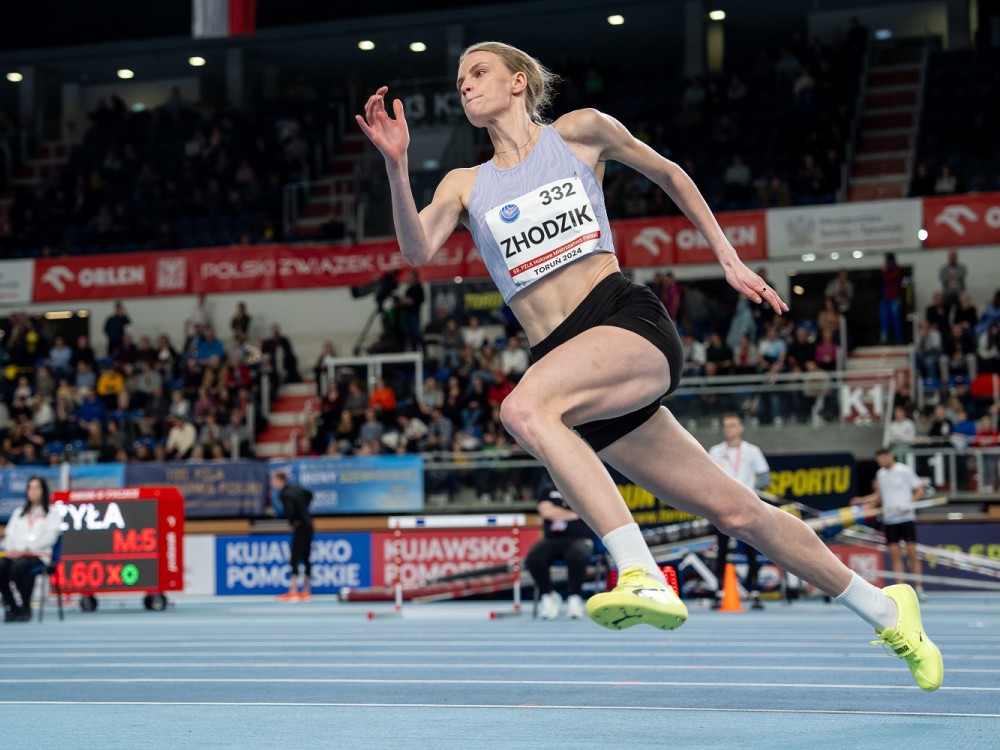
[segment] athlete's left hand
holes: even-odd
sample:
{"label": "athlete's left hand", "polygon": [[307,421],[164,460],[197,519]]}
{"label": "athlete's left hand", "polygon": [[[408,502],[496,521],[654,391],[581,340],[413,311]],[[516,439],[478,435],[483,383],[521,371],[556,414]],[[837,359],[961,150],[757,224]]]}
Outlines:
{"label": "athlete's left hand", "polygon": [[777,292],[758,275],[741,262],[737,263],[725,271],[727,282],[738,292],[745,295],[753,302],[759,304],[767,303],[779,316],[788,311],[789,307],[780,297]]}

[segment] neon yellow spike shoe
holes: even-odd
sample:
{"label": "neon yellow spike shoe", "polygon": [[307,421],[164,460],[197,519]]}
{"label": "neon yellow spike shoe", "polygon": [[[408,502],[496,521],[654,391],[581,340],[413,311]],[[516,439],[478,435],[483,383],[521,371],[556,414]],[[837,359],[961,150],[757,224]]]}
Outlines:
{"label": "neon yellow spike shoe", "polygon": [[630,567],[621,572],[617,586],[610,592],[597,594],[589,598],[586,605],[587,615],[598,624],[611,630],[622,630],[638,624],[646,624],[665,630],[672,630],[683,624],[688,618],[687,608],[668,585],[647,575],[645,566]]}
{"label": "neon yellow spike shoe", "polygon": [[904,584],[887,586],[882,591],[896,603],[899,613],[896,626],[876,633],[880,638],[871,645],[883,645],[888,653],[889,647],[900,659],[905,659],[916,682],[922,690],[930,692],[939,688],[943,682],[944,670],[943,661],[940,651],[923,630],[917,594],[911,586]]}

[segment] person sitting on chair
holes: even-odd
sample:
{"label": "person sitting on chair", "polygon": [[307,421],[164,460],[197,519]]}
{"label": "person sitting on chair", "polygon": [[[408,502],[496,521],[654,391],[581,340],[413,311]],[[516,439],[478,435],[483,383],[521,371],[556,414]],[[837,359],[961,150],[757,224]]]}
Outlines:
{"label": "person sitting on chair", "polygon": [[589,527],[569,507],[556,487],[549,480],[542,483],[537,510],[544,523],[544,536],[529,550],[525,563],[534,581],[540,595],[539,615],[543,619],[554,619],[558,616],[562,599],[552,586],[550,567],[559,560],[565,561],[568,577],[568,595],[566,613],[570,619],[582,619],[584,615],[584,605],[581,593],[588,561],[594,550],[593,536]]}
{"label": "person sitting on chair", "polygon": [[[57,509],[49,504],[49,489],[45,480],[38,476],[33,476],[27,481],[25,505],[13,512],[7,524],[5,534],[6,557],[0,559],[0,588],[5,608],[5,622],[20,621],[31,621],[30,600],[36,576],[43,572],[51,560],[53,549],[61,533],[61,516]],[[20,605],[15,599],[11,584],[16,586],[20,599]]]}

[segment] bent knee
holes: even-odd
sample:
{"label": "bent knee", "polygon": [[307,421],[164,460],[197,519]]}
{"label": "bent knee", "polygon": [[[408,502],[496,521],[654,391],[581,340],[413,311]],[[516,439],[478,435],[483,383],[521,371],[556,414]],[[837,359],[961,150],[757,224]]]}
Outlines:
{"label": "bent knee", "polygon": [[756,537],[762,524],[766,523],[768,507],[751,493],[744,492],[739,494],[738,499],[726,504],[725,508],[717,515],[713,522],[719,530],[729,536],[746,541]]}
{"label": "bent knee", "polygon": [[518,443],[532,454],[537,456],[546,428],[559,422],[558,416],[552,413],[551,406],[546,404],[544,399],[538,398],[528,390],[520,390],[516,389],[505,398],[500,407],[500,419],[506,430]]}

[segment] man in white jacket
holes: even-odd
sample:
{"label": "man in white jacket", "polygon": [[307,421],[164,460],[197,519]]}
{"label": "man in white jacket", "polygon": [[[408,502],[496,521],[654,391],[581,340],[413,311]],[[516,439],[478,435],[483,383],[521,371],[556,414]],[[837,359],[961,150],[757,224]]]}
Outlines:
{"label": "man in white jacket", "polygon": [[[34,476],[27,481],[25,506],[15,510],[8,521],[5,533],[6,556],[0,559],[0,590],[5,608],[4,622],[31,621],[30,605],[31,595],[36,575],[42,573],[51,560],[54,547],[61,533],[61,516],[57,509],[49,504],[49,490],[46,481],[42,477]],[[12,584],[17,589],[20,601],[15,600]]]}

